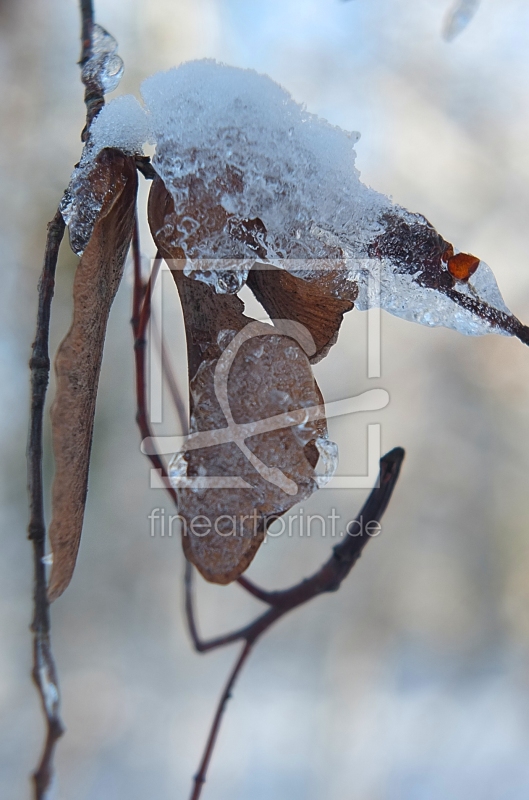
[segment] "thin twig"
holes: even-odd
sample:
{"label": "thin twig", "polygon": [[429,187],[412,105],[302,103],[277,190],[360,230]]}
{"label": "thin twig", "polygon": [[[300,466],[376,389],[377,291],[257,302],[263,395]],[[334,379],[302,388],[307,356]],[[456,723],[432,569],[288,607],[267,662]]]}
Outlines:
{"label": "thin twig", "polygon": [[[56,268],[59,250],[65,231],[65,223],[61,213],[58,209],[48,228],[43,267],[39,282],[36,334],[30,359],[31,391],[30,423],[27,450],[30,516],[28,535],[33,544],[34,558],[34,608],[31,628],[33,632],[33,663],[32,676],[40,695],[46,722],[45,744],[39,764],[33,775],[35,800],[44,800],[48,796],[53,774],[53,760],[56,744],[64,730],[60,715],[60,697],[57,672],[51,647],[49,602],[47,595],[47,578],[44,560],[46,553],[46,531],[44,511],[42,469],[43,449],[43,416],[50,371],[49,336],[51,305],[54,292]],[[82,49],[80,62],[81,68],[92,54],[92,34],[94,22],[93,6],[91,0],[80,0]],[[81,139],[86,140],[91,122],[104,103],[104,99],[86,85],[85,98],[88,119]]]}
{"label": "thin twig", "polygon": [[151,333],[157,350],[161,357],[163,377],[167,384],[178,419],[181,431],[185,433],[188,429],[187,412],[184,401],[176,380],[169,355],[163,339],[163,331],[159,331],[157,325],[155,316],[153,314],[150,321]]}
{"label": "thin twig", "polygon": [[203,756],[197,773],[194,778],[194,785],[190,800],[198,800],[201,794],[202,788],[206,780],[206,775],[218,734],[223,715],[228,701],[231,697],[233,688],[238,677],[250,653],[253,646],[253,642],[245,642],[244,646],[234,666],[223,691],[212,723]]}
{"label": "thin twig", "polygon": [[103,88],[95,73],[83,69],[92,56],[94,17],[94,13],[92,0],[80,0],[81,22],[81,55],[79,63],[81,67],[81,79],[85,87],[84,101],[86,109],[86,124],[81,135],[82,141],[87,141],[91,124],[105,103]]}
{"label": "thin twig", "polygon": [[[146,347],[147,343],[146,332],[151,310],[151,296],[161,263],[161,256],[157,253],[148,281],[144,283],[141,273],[141,256],[139,239],[138,224],[136,220],[132,243],[132,249],[134,265],[134,280],[132,324],[134,339],[134,346],[137,406],[136,422],[140,430],[142,439],[153,438],[153,433],[148,419],[146,382]],[[168,474],[166,465],[160,456],[156,452],[148,455],[154,468],[159,471],[167,491],[175,503],[177,502],[176,492],[168,483]]]}
{"label": "thin twig", "polygon": [[53,773],[53,757],[56,744],[63,732],[63,727],[60,717],[60,699],[56,669],[51,648],[49,605],[47,595],[46,568],[44,562],[46,546],[46,531],[44,515],[42,469],[43,445],[43,415],[50,370],[49,347],[49,331],[51,306],[54,290],[56,265],[60,246],[65,230],[65,224],[61,214],[58,210],[48,227],[44,261],[38,289],[39,294],[36,333],[30,362],[31,378],[31,402],[29,435],[27,452],[28,462],[28,484],[30,508],[29,537],[33,544],[34,558],[34,608],[32,624],[33,637],[33,665],[32,676],[39,692],[46,721],[46,731],[45,744],[39,765],[33,775],[35,795],[36,800],[44,800],[51,782]]}
{"label": "thin twig", "polygon": [[237,581],[246,591],[256,598],[264,602],[272,605],[274,593],[262,589],[254,584],[249,579],[244,576],[240,576]]}
{"label": "thin twig", "polygon": [[[251,587],[250,593],[269,605],[270,609],[246,626],[217,638],[204,641],[198,636],[192,598],[192,582],[188,567],[186,573],[186,609],[189,629],[197,650],[204,652],[241,640],[254,640],[286,613],[323,593],[337,591],[360,556],[363,549],[371,537],[365,533],[358,536],[348,536],[334,548],[331,557],[312,576],[285,590],[268,592],[256,586],[245,579],[238,581],[245,588]],[[373,489],[361,510],[356,521],[363,522],[362,532],[366,530],[370,523],[379,522],[386,508],[397,482],[404,457],[403,448],[396,448],[383,456],[380,462],[380,488]]]}
{"label": "thin twig", "polygon": [[[252,622],[242,628],[220,637],[205,641],[199,638],[194,610],[192,581],[193,567],[187,562],[185,578],[185,607],[189,631],[196,651],[204,652],[239,641],[244,641],[244,647],[234,667],[220,700],[212,725],[203,757],[195,779],[190,800],[197,800],[200,796],[226,704],[236,679],[254,644],[272,625],[290,611],[323,593],[337,591],[359,558],[370,537],[363,532],[361,536],[347,537],[333,549],[331,557],[311,577],[283,591],[268,592],[256,586],[245,578],[239,579],[239,584],[257,598],[268,604],[270,608]],[[381,458],[379,488],[373,489],[357,517],[357,521],[363,520],[362,531],[368,530],[370,523],[379,522],[386,509],[397,482],[404,457],[403,448],[396,448]]]}

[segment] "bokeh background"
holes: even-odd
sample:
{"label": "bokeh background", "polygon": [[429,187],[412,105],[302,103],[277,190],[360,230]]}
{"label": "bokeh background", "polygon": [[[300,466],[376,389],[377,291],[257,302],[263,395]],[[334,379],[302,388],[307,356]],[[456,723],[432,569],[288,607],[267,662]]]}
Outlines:
{"label": "bokeh background", "polygon": [[[382,315],[382,377],[371,381],[366,376],[366,316],[356,311],[346,317],[338,344],[316,370],[327,400],[336,400],[378,385],[391,393],[385,411],[330,421],[331,436],[340,444],[340,474],[366,472],[366,423],[381,422],[383,449],[404,445],[408,455],[380,537],[373,541],[338,594],[321,598],[282,621],[256,648],[230,704],[204,792],[204,800],[427,800],[525,800],[529,793],[529,350],[507,337],[467,338],[448,330],[431,330]],[[528,216],[529,208],[529,8],[523,0],[484,0],[467,29],[450,43],[441,38],[449,0],[261,0],[108,0],[96,3],[98,21],[117,37],[126,72],[117,93],[138,93],[142,78],[188,59],[210,57],[270,74],[312,111],[362,135],[356,149],[363,180],[410,209],[421,212],[459,249],[478,255],[493,268],[508,306],[529,322]],[[236,654],[233,649],[200,656],[192,651],[182,616],[183,559],[177,538],[150,537],[148,515],[154,507],[172,511],[162,491],[149,488],[149,465],[140,452],[134,414],[130,313],[131,277],[126,278],[113,308],[100,386],[85,529],[74,581],[53,607],[53,641],[61,678],[66,734],[57,751],[56,798],[82,800],[187,798],[220,687]],[[34,330],[36,292],[46,228],[79,155],[84,111],[78,73],[78,14],[75,0],[4,0],[0,3],[1,247],[2,262],[0,380],[2,446],[0,596],[0,795],[7,800],[29,796],[28,774],[39,756],[43,731],[38,699],[30,681],[31,549],[26,539],[25,448],[28,401],[27,359]],[[268,587],[286,586],[319,565],[333,543],[321,537],[283,537],[265,543],[248,574]],[[215,634],[249,618],[260,607],[237,587],[198,586],[202,632]],[[68,327],[75,257],[63,246],[53,313],[52,343],[55,348]],[[366,491],[322,491],[304,505],[305,512],[354,517]],[[181,368],[184,345],[170,284],[166,284],[170,340]],[[52,469],[47,431],[47,485]],[[142,251],[153,254],[146,234]]]}

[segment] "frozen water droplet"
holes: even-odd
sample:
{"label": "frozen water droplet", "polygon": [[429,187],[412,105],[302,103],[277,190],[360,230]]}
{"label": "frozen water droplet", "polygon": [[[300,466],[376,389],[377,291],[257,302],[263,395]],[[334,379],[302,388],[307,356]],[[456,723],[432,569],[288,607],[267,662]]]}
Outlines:
{"label": "frozen water droplet", "polygon": [[221,349],[224,350],[235,335],[236,331],[229,329],[223,329],[218,332],[217,338],[217,342]]}
{"label": "frozen water droplet", "polygon": [[318,437],[315,441],[320,457],[316,466],[316,482],[318,487],[321,488],[331,480],[334,475],[338,465],[338,447],[336,443],[324,437]]}
{"label": "frozen water droplet", "polygon": [[92,54],[82,68],[82,79],[84,83],[96,82],[105,94],[116,89],[124,71],[123,61],[117,54],[117,43],[113,36],[101,26],[94,24],[92,31]]}
{"label": "frozen water droplet", "polygon": [[70,184],[63,197],[59,207],[64,220],[68,227],[71,248],[77,255],[81,256],[89,241],[102,204],[102,199],[90,191],[88,179],[88,171],[85,166],[80,166],[73,171]]}
{"label": "frozen water droplet", "polygon": [[[235,294],[241,290],[245,283],[249,272],[254,263],[253,259],[240,259],[235,262],[225,259],[188,259],[183,271],[186,277],[191,277],[213,287],[217,294]],[[186,243],[180,240],[181,247]]]}
{"label": "frozen water droplet", "polygon": [[122,59],[117,54],[106,56],[103,62],[100,75],[102,85],[105,94],[115,90],[118,86],[124,71],[124,65]]}
{"label": "frozen water droplet", "polygon": [[299,358],[300,353],[299,348],[293,347],[288,347],[286,348],[285,349],[285,356],[290,359],[294,360]]}
{"label": "frozen water droplet", "polygon": [[96,57],[102,55],[115,52],[117,48],[117,41],[108,31],[98,24],[94,24],[92,28],[92,55]]}
{"label": "frozen water droplet", "polygon": [[215,287],[217,293],[224,293],[233,294],[239,292],[243,285],[245,283],[237,273],[225,271],[227,272],[217,274],[217,283]]}
{"label": "frozen water droplet", "polygon": [[187,472],[188,464],[184,452],[180,451],[173,456],[169,464],[168,473],[169,480],[173,488],[176,489],[180,488],[180,479],[187,477]]}

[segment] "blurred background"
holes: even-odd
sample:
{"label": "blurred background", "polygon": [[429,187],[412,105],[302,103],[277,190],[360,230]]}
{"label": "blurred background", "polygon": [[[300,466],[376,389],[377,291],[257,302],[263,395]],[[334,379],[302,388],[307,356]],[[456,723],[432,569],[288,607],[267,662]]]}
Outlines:
{"label": "blurred background", "polygon": [[[377,386],[388,390],[392,399],[384,411],[331,420],[329,432],[340,448],[339,475],[366,472],[366,425],[381,423],[383,451],[402,444],[408,455],[380,536],[373,541],[339,593],[322,598],[288,616],[257,646],[229,704],[203,800],[447,800],[525,800],[529,792],[529,351],[517,341],[499,336],[468,338],[447,330],[432,330],[382,315],[382,375],[377,379],[366,378],[366,316],[355,311],[346,317],[338,344],[315,370],[327,400],[341,399]],[[529,207],[529,7],[521,0],[483,1],[469,25],[450,43],[442,35],[450,0],[351,0],[265,0],[259,3],[240,0],[96,0],[97,20],[117,38],[126,72],[117,93],[138,93],[142,78],[188,59],[210,57],[270,74],[313,112],[362,135],[356,149],[362,180],[411,210],[423,213],[458,249],[478,255],[492,267],[509,308],[529,323],[528,215]],[[55,796],[61,800],[186,799],[220,690],[235,655],[234,648],[202,656],[193,653],[183,621],[183,559],[178,538],[151,537],[148,516],[155,507],[173,511],[162,491],[149,488],[149,464],[141,452],[134,418],[130,268],[112,311],[100,385],[86,521],[77,569],[71,586],[53,606],[53,643],[61,680],[66,735],[58,746]],[[43,728],[38,699],[30,680],[32,554],[26,538],[25,444],[28,402],[28,357],[35,326],[36,290],[46,231],[78,155],[84,110],[78,72],[79,22],[75,0],[0,0],[1,184],[0,241],[3,273],[0,380],[2,446],[0,596],[0,795],[7,800],[29,796],[28,774],[39,757]],[[269,538],[248,573],[270,588],[288,585],[320,565],[333,543],[323,536]],[[236,586],[221,588],[198,584],[202,633],[219,633],[250,618],[261,606]],[[71,287],[77,260],[65,244],[60,255],[51,342],[55,348],[69,326]],[[304,504],[304,512],[353,519],[367,491],[321,491]],[[164,283],[172,348],[182,373],[184,343],[172,287]],[[47,430],[46,481],[50,486],[52,467]],[[142,252],[153,254],[143,222]]]}

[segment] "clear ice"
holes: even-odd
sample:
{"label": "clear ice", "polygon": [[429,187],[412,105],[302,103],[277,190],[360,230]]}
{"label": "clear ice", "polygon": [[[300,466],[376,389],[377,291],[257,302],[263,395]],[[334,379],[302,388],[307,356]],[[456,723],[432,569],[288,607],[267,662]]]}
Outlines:
{"label": "clear ice", "polygon": [[319,489],[328,484],[334,475],[338,465],[338,448],[337,444],[326,437],[321,436],[314,440],[320,457],[316,467],[316,482]]}
{"label": "clear ice", "polygon": [[[165,230],[187,258],[185,272],[215,286],[216,292],[237,291],[254,261],[268,262],[318,284],[323,272],[339,263],[341,277],[332,281],[332,294],[350,300],[360,291],[356,306],[362,310],[377,305],[397,316],[429,326],[444,326],[474,335],[500,330],[490,315],[485,319],[454,301],[454,294],[467,295],[509,315],[490,269],[483,262],[467,282],[452,282],[440,257],[446,244],[424,218],[396,206],[390,199],[363,185],[354,164],[357,134],[346,132],[309,113],[268,77],[206,60],[188,63],[145,80],[141,91],[149,113],[156,151],[153,163],[173,198],[176,212],[165,219]],[[421,261],[437,247],[437,277],[423,275]],[[239,265],[229,286],[225,278],[229,261]],[[384,252],[377,248],[377,241],[383,242]]]}
{"label": "clear ice", "polygon": [[90,177],[95,167],[95,158],[103,148],[116,148],[128,155],[143,154],[143,144],[150,139],[150,131],[147,118],[141,104],[132,95],[125,95],[112,101],[102,109],[93,121],[90,131],[90,137],[84,148],[80,162],[74,170],[60,206],[61,213],[68,227],[71,247],[78,256],[82,254],[90,238],[104,199],[104,194],[94,190],[94,182]]}
{"label": "clear ice", "polygon": [[[256,261],[278,266],[363,309],[378,306],[399,317],[430,326],[445,326],[473,336],[502,330],[501,315],[509,314],[490,269],[482,261],[467,281],[455,281],[449,274],[443,255],[444,241],[424,218],[399,207],[388,198],[361,183],[355,164],[355,143],[360,135],[341,130],[307,111],[267,76],[203,59],[148,78],[141,86],[145,109],[130,95],[110,102],[93,122],[91,141],[73,175],[62,209],[76,253],[83,251],[100,208],[98,198],[90,196],[84,185],[94,156],[104,147],[116,147],[128,153],[142,152],[143,143],[150,140],[156,146],[153,164],[174,200],[174,211],[165,216],[163,237],[183,254],[186,274],[213,285],[218,293],[238,293]],[[98,58],[114,53],[114,41],[103,31],[95,50]],[[489,306],[485,316],[474,311],[477,302]]]}
{"label": "clear ice", "polygon": [[83,82],[95,82],[100,86],[104,94],[114,91],[118,86],[124,71],[123,61],[117,54],[117,43],[113,36],[98,24],[94,24],[92,31],[92,54],[82,68],[82,76]]}

